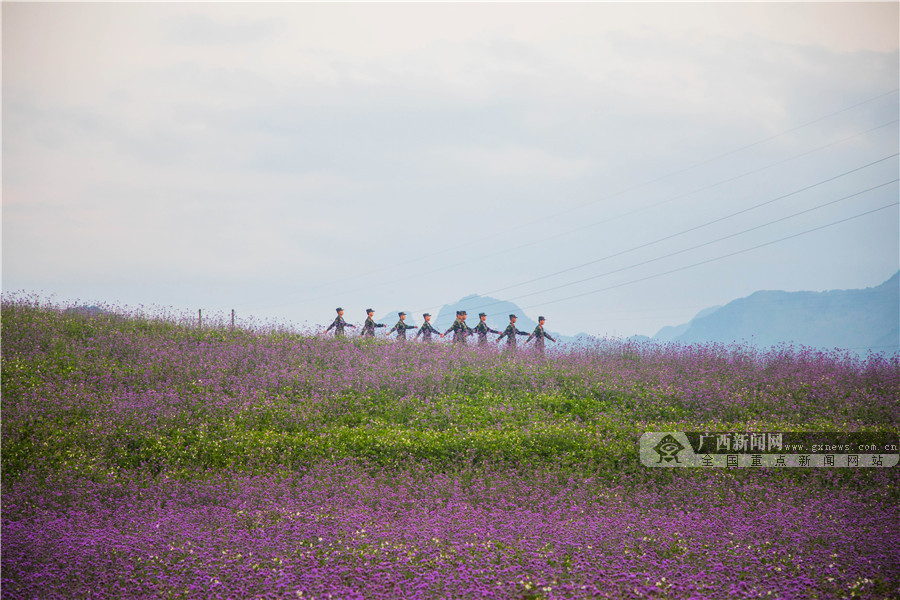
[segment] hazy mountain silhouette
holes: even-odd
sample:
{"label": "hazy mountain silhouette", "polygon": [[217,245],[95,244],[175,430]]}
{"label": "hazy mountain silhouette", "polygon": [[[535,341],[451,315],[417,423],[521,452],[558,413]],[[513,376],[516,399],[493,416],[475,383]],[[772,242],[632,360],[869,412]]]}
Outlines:
{"label": "hazy mountain silhouette", "polygon": [[386,331],[393,327],[399,320],[399,316],[398,313],[402,311],[406,313],[405,322],[406,324],[418,327],[423,320],[420,314],[418,321],[415,317],[408,309],[400,309],[388,312],[386,315],[375,319],[375,322],[383,324],[387,327]]}
{"label": "hazy mountain silhouette", "polygon": [[436,329],[442,332],[446,331],[455,319],[457,310],[466,310],[468,314],[466,322],[470,327],[475,327],[479,321],[478,313],[483,312],[487,313],[487,323],[491,328],[502,331],[509,323],[509,314],[517,314],[517,328],[523,331],[531,331],[536,327],[537,322],[525,314],[523,310],[514,303],[509,301],[502,301],[491,297],[472,294],[461,299],[455,303],[443,305],[437,316],[432,319]]}
{"label": "hazy mountain silhouette", "polygon": [[660,341],[674,340],[686,344],[708,342],[746,342],[759,347],[768,347],[788,342],[826,349],[838,348],[863,352],[867,351],[893,353],[900,351],[900,271],[881,285],[872,288],[810,292],[761,291],[733,301],[724,306],[702,311],[687,324],[676,327],[663,327],[652,339]]}
{"label": "hazy mountain silhouette", "polygon": [[687,332],[693,322],[711,314],[722,307],[718,304],[717,306],[706,308],[702,310],[687,323],[675,326],[666,326],[659,330],[651,339],[658,341],[672,341]]}
{"label": "hazy mountain silhouette", "polygon": [[[437,316],[431,321],[439,331],[443,332],[447,330],[455,319],[457,310],[466,310],[468,314],[466,322],[470,327],[475,327],[480,320],[478,316],[480,312],[485,312],[487,316],[487,323],[492,329],[503,331],[509,323],[509,314],[517,315],[516,327],[521,331],[532,332],[537,325],[536,314],[534,318],[525,313],[523,309],[513,302],[509,301],[502,301],[491,297],[472,294],[461,299],[455,303],[444,305]],[[558,345],[581,346],[590,346],[595,344],[598,338],[585,333],[578,333],[573,336],[562,335],[548,326],[546,330],[556,341]],[[491,333],[488,340],[493,341],[497,338]],[[518,341],[521,345],[526,338],[521,336]],[[549,319],[546,325],[552,325]]]}
{"label": "hazy mountain silhouette", "polygon": [[[700,311],[687,323],[662,328],[649,340],[659,342],[677,341],[684,344],[714,342],[724,343],[741,342],[763,348],[789,343],[827,349],[839,348],[863,353],[867,351],[890,353],[900,352],[900,271],[882,284],[872,288],[815,292],[760,291],[722,306],[713,306]],[[530,332],[537,326],[536,320],[514,302],[473,294],[443,306],[432,319],[433,326],[442,332],[447,330],[455,318],[457,310],[467,310],[467,324],[472,328],[479,322],[478,313],[486,312],[488,326],[502,331],[508,323],[508,314],[517,314],[517,328]],[[596,344],[598,337],[583,332],[572,336],[562,335],[548,327],[548,332],[562,344],[579,346]],[[397,311],[391,311],[375,321],[391,327],[398,321]],[[407,324],[418,326],[422,322],[421,315],[411,315],[407,310]],[[633,336],[628,340],[639,341],[648,340],[645,336]]]}

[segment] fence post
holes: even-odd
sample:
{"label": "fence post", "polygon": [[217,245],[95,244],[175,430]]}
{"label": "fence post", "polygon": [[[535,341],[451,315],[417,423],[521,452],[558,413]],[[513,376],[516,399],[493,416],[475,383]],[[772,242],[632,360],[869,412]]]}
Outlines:
{"label": "fence post", "polygon": [[231,311],[231,329],[234,330],[235,322],[235,311],[233,308]]}
{"label": "fence post", "polygon": [[202,309],[198,309],[198,328],[201,329],[202,329]]}

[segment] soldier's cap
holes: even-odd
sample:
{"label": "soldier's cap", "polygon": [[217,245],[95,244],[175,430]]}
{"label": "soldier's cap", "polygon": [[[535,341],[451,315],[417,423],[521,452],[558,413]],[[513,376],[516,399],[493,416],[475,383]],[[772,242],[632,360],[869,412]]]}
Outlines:
{"label": "soldier's cap", "polygon": [[429,313],[425,313],[424,312],[423,317],[429,317],[432,315]]}
{"label": "soldier's cap", "polygon": [[546,317],[540,316],[538,318],[539,321],[543,321],[547,319],[544,318]]}
{"label": "soldier's cap", "polygon": [[401,311],[401,312],[398,313],[398,316],[405,316],[406,314],[406,313]]}
{"label": "soldier's cap", "polygon": [[487,316],[486,313],[482,312],[477,316],[481,317],[485,317]]}
{"label": "soldier's cap", "polygon": [[338,306],[335,310],[337,311],[335,312],[339,312],[343,310],[343,308],[339,307]]}
{"label": "soldier's cap", "polygon": [[457,317],[458,315],[459,317],[462,313],[462,311],[458,310],[456,312]]}
{"label": "soldier's cap", "polygon": [[464,310],[463,310],[459,312],[461,313],[459,314],[463,315],[467,315],[467,312]]}
{"label": "soldier's cap", "polygon": [[371,308],[367,308],[366,311],[368,313],[372,313],[375,311]]}
{"label": "soldier's cap", "polygon": [[517,315],[513,314],[510,314],[509,317],[510,319],[515,318],[517,318]]}

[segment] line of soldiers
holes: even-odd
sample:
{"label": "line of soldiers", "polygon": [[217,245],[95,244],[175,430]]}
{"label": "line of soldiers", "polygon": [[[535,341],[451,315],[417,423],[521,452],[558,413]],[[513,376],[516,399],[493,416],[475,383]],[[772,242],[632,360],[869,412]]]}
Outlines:
{"label": "line of soldiers", "polygon": [[[447,334],[453,332],[453,343],[465,345],[468,336],[478,335],[478,346],[485,347],[489,344],[487,337],[489,333],[499,334],[496,341],[506,338],[507,349],[514,351],[517,345],[517,336],[528,335],[525,344],[535,339],[535,346],[540,352],[544,352],[544,340],[557,341],[544,330],[545,317],[538,316],[538,324],[531,334],[517,329],[515,325],[518,317],[514,314],[509,315],[510,322],[504,331],[500,332],[489,327],[486,322],[486,313],[479,313],[480,322],[473,328],[466,325],[467,312],[463,310],[456,313],[456,321],[442,334],[430,324],[431,316],[428,312],[423,314],[424,322],[415,335],[415,340],[421,335],[425,342],[431,342],[433,334],[442,338]],[[325,334],[333,328],[336,336],[343,336],[345,327],[355,328],[355,326],[346,322],[343,317],[343,308],[336,308],[337,316],[326,329]],[[406,331],[416,327],[405,323],[406,312],[398,312],[399,321],[385,334],[389,335],[396,331],[398,340],[406,340]],[[386,325],[375,323],[373,318],[374,310],[369,307],[361,335],[363,337],[375,337],[375,329]]]}

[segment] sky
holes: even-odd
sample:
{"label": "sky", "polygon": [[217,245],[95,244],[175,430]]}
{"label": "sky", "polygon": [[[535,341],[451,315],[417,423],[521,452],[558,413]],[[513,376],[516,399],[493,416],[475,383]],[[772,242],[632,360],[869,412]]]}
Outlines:
{"label": "sky", "polygon": [[[624,337],[686,322],[701,310],[763,290],[814,291],[878,286],[900,269],[900,217],[898,213],[900,46],[898,3],[2,3],[2,294],[32,294],[56,303],[101,304],[226,315],[303,327],[329,323],[340,305],[349,322],[362,322],[366,310],[432,312],[474,293],[517,303],[531,319],[543,314],[551,331]],[[491,324],[502,325],[507,319],[486,309]]]}

